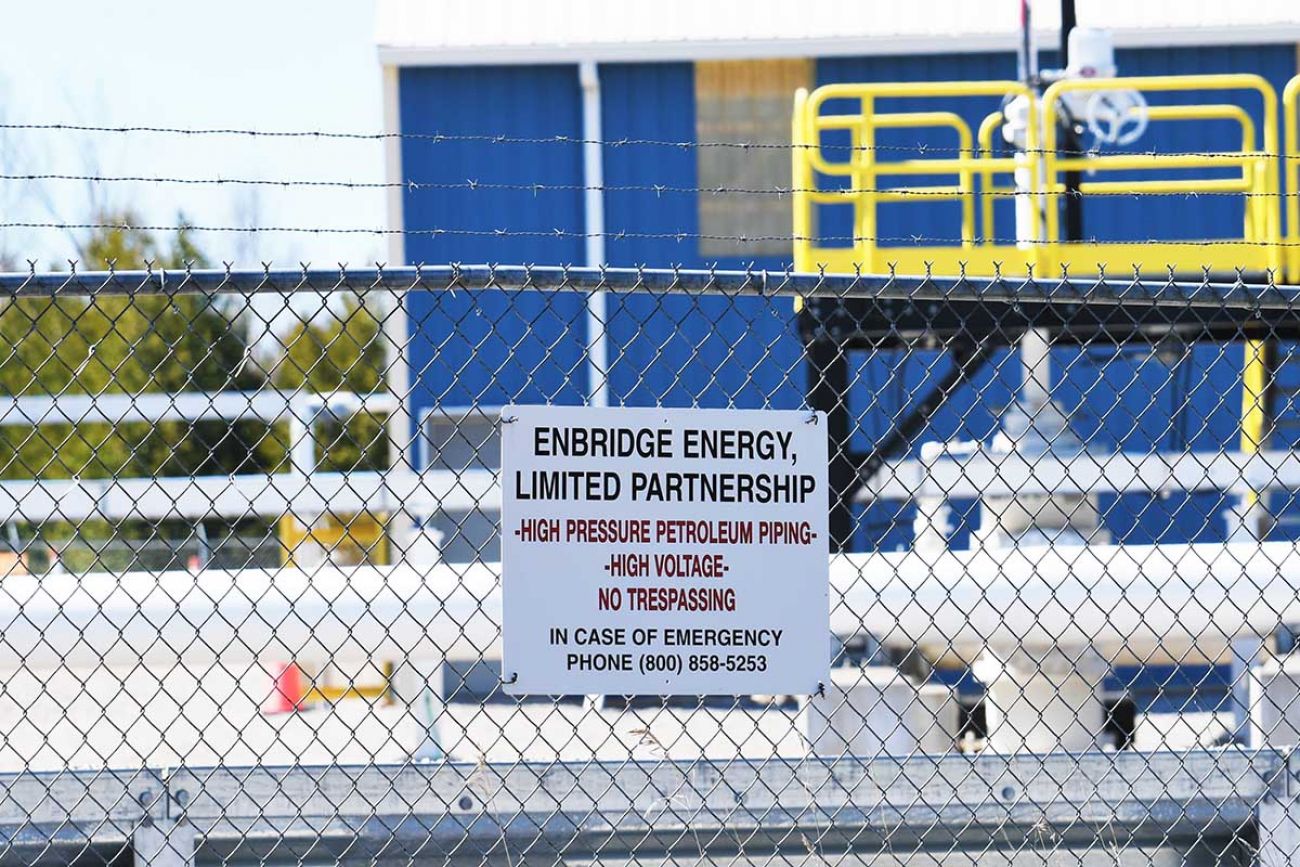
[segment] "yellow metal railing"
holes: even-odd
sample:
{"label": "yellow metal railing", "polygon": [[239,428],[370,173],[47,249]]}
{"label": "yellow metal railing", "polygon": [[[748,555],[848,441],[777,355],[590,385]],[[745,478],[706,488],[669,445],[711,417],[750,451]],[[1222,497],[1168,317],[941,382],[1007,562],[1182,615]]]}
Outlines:
{"label": "yellow metal railing", "polygon": [[1286,211],[1287,267],[1289,280],[1300,281],[1300,133],[1297,104],[1300,99],[1300,75],[1290,80],[1284,90],[1283,96],[1285,137],[1285,151],[1283,157],[1285,168]]}
{"label": "yellow metal railing", "polygon": [[[998,252],[981,241],[977,219],[979,212],[976,179],[1023,169],[1036,175],[1038,162],[1023,156],[998,158],[976,150],[972,131],[961,115],[951,110],[875,112],[876,101],[900,97],[922,97],[938,100],[1028,94],[1028,89],[1014,81],[828,85],[810,93],[798,92],[793,127],[795,267],[810,270],[825,266],[829,271],[880,270],[901,257],[919,264],[929,259],[933,248],[926,244],[897,247],[881,246],[890,233],[882,231],[878,208],[883,204],[923,201],[955,201],[960,203],[960,223],[953,248],[965,257],[985,258],[990,268],[995,257],[1016,257],[1016,247]],[[877,130],[904,128],[949,128],[955,133],[956,147],[944,150],[942,156],[894,159],[876,148]],[[817,243],[814,213],[818,205],[845,205],[853,207],[852,237],[847,245],[821,246]],[[847,159],[833,160],[826,157],[823,133],[848,132]],[[859,111],[849,114],[822,114],[826,102],[846,100],[858,104]],[[952,177],[953,182],[941,184],[906,182],[920,176]],[[1031,121],[1028,134],[1031,150],[1037,150],[1037,122]],[[826,187],[818,186],[818,178],[847,179],[847,188],[841,179]]]}
{"label": "yellow metal railing", "polygon": [[[1131,180],[1100,187],[1096,182],[1081,187],[1081,193],[1111,191],[1136,195],[1220,191],[1248,193],[1242,237],[1226,239],[1189,239],[1180,241],[1088,244],[1088,255],[1161,274],[1171,267],[1177,272],[1201,274],[1204,268],[1224,272],[1281,270],[1281,226],[1276,193],[1279,187],[1274,156],[1279,153],[1276,93],[1265,79],[1255,74],[1158,76],[1120,79],[1073,79],[1054,83],[1041,97],[1043,140],[1043,195],[1046,243],[1041,246],[1038,265],[1050,273],[1069,263],[1069,253],[1060,240],[1058,198],[1065,188],[1059,181],[1062,172],[1073,171],[1097,172],[1237,168],[1242,172],[1239,179],[1194,178],[1178,180]],[[1121,89],[1148,92],[1253,91],[1261,98],[1263,113],[1263,152],[1247,148],[1235,153],[1060,155],[1056,153],[1060,105],[1069,93],[1090,93]],[[1188,119],[1198,119],[1192,106],[1166,109],[1166,118],[1186,114]],[[1239,244],[1210,244],[1209,240],[1246,242]]]}
{"label": "yellow metal railing", "polygon": [[363,513],[349,516],[325,516],[313,525],[305,527],[292,515],[283,515],[278,524],[282,566],[298,565],[297,556],[300,548],[308,544],[315,545],[328,556],[340,556],[354,564],[367,563],[384,566],[390,562],[390,541],[387,533],[385,516]]}
{"label": "yellow metal railing", "polygon": [[[1116,268],[1201,275],[1204,268],[1223,273],[1270,271],[1300,280],[1300,251],[1287,245],[1300,242],[1300,128],[1300,76],[1286,88],[1283,101],[1285,119],[1286,233],[1282,219],[1278,100],[1272,87],[1261,76],[1244,74],[1067,80],[1053,84],[1040,98],[1015,81],[831,85],[797,95],[793,120],[794,256],[796,269],[838,272],[880,271],[991,274],[996,270],[1056,273],[1077,254],[1088,269],[1105,262]],[[1151,106],[1145,110],[1150,123],[1228,121],[1241,127],[1240,149],[1226,152],[1089,154],[1056,152],[1062,99],[1107,90],[1154,92],[1237,92],[1263,109],[1259,128],[1247,107],[1225,100],[1200,104]],[[1087,173],[1079,194],[1145,196],[1184,193],[1241,194],[1244,200],[1241,234],[1230,238],[1190,238],[1161,242],[1100,242],[1087,244],[1086,255],[1061,238],[1059,199],[1066,191],[1063,174],[1074,171]],[[961,202],[960,224],[946,237],[891,247],[881,206],[937,200]],[[960,99],[991,96],[1028,102],[1024,149],[1013,156],[996,156],[994,142],[1005,121],[1002,110],[986,115],[972,144],[969,125],[951,106]],[[879,129],[945,127],[956,132],[956,148],[897,160],[875,146]],[[853,237],[823,244],[817,236],[817,208],[824,206],[852,207]],[[1005,197],[1026,197],[1021,231],[996,231],[994,202]],[[935,111],[879,112],[879,102],[898,97],[933,99]],[[832,131],[848,132],[847,159],[829,159],[822,137]],[[1106,179],[1106,173],[1160,172],[1163,177]],[[855,112],[822,113],[830,101],[855,105]],[[921,185],[909,181],[919,176],[937,176],[952,183]],[[1238,170],[1223,178],[1223,169]]]}

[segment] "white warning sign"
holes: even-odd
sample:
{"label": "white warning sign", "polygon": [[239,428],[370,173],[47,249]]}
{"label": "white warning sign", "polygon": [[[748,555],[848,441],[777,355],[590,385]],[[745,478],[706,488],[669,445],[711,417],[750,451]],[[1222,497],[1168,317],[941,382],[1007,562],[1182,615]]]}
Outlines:
{"label": "white warning sign", "polygon": [[825,680],[829,663],[827,441],[824,416],[806,411],[772,411],[514,406],[503,409],[502,458],[503,679],[510,694],[808,694]]}

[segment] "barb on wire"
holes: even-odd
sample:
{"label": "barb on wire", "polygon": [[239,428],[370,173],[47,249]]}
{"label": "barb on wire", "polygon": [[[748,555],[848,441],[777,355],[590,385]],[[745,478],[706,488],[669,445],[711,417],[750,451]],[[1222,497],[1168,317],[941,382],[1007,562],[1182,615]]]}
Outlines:
{"label": "barb on wire", "polygon": [[[116,126],[52,123],[0,123],[0,130],[29,131],[58,131],[115,134],[156,134],[190,136],[234,136],[275,139],[308,139],[377,141],[393,139],[441,143],[467,143],[493,145],[530,145],[543,144],[576,145],[597,144],[613,148],[642,146],[678,149],[799,150],[949,154],[976,156],[979,151],[973,148],[922,143],[892,145],[875,143],[843,144],[836,142],[803,143],[760,141],[694,141],[629,137],[597,140],[562,134],[550,136],[517,136],[502,134],[472,134],[429,132],[358,132],[311,130],[263,130],[248,128],[194,128],[138,125]],[[1025,149],[1018,152],[1028,154],[1088,157],[1104,154],[1108,156],[1161,157],[1272,158],[1287,160],[1300,160],[1300,154],[1262,151],[1207,151],[1113,150],[1057,148],[1051,151],[1043,149]]]}
{"label": "barb on wire", "polygon": [[[393,181],[365,181],[220,177],[211,178],[164,176],[42,173],[0,173],[0,181],[45,181],[50,180],[101,183],[134,183],[227,186],[260,186],[284,188],[394,189],[411,190],[497,190],[531,192],[583,192],[590,191],[698,195],[765,195],[785,197],[795,193],[844,196],[887,193],[891,195],[915,198],[954,199],[953,192],[903,187],[867,187],[815,188],[715,186],[706,187],[660,184],[624,184],[604,185],[532,183],[483,182],[473,180],[440,182],[411,180]],[[1260,190],[1181,191],[1059,190],[1051,195],[1061,198],[1129,198],[1143,200],[1151,198],[1181,198],[1189,200],[1206,197],[1253,198],[1287,198],[1285,192]],[[980,195],[996,198],[1036,197],[1044,195],[1040,191],[1005,188],[980,190]]]}
{"label": "barb on wire", "polygon": [[[731,242],[741,245],[765,242],[787,242],[806,241],[833,245],[868,243],[903,246],[936,245],[959,246],[972,240],[956,236],[939,236],[919,234],[903,236],[878,236],[833,234],[813,236],[786,234],[729,235],[681,231],[665,232],[646,232],[619,230],[600,232],[575,231],[558,227],[546,230],[470,229],[451,227],[390,228],[386,227],[342,227],[274,225],[254,226],[104,222],[2,221],[0,230],[17,228],[70,230],[111,229],[157,232],[240,233],[288,233],[324,235],[366,234],[377,235],[492,237],[585,238],[675,240],[707,240]],[[1016,246],[1087,247],[1091,245],[1110,243],[1158,244],[1176,248],[1245,247],[1290,248],[1300,246],[1300,241],[1289,240],[1215,239],[1171,240],[1151,238],[1138,240],[1098,238],[1094,236],[1077,241],[996,237],[983,237],[974,239],[981,244]]]}

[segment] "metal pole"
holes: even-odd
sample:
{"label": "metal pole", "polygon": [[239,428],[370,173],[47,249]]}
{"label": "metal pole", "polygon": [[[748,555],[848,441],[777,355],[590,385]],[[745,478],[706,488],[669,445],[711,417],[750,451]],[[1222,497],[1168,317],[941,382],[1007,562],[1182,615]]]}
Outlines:
{"label": "metal pole", "polygon": [[1032,17],[1030,0],[1020,0],[1020,15],[1021,37],[1018,49],[1018,79],[1027,84],[1032,85],[1037,72],[1037,64],[1034,55],[1032,25]]}
{"label": "metal pole", "polygon": [[[1049,334],[1040,329],[1031,329],[1021,338],[1020,349],[1022,376],[1021,401],[1023,411],[1032,419],[1050,400]],[[1021,80],[1033,91],[1037,91],[1038,79],[1037,51],[1033,31],[1031,0],[1021,0],[1021,34],[1018,63]],[[1017,189],[1021,194],[1016,201],[1016,236],[1018,241],[1031,244],[1041,240],[1033,236],[1031,209],[1040,207],[1037,191],[1031,188],[1031,173],[1027,166],[1017,170],[1015,174]],[[1026,161],[1042,159],[1040,154],[1026,154]],[[1029,111],[1036,111],[1036,103],[1031,103]]]}
{"label": "metal pole", "polygon": [[[1065,190],[1062,225],[1065,241],[1083,241],[1083,217],[1082,200],[1079,195],[1081,176],[1080,171],[1066,171],[1063,175]],[[1061,17],[1060,46],[1061,68],[1067,68],[1070,62],[1069,49],[1069,33],[1078,25],[1074,0],[1061,0]],[[1059,138],[1066,150],[1076,151],[1080,150],[1080,141],[1072,121]]]}

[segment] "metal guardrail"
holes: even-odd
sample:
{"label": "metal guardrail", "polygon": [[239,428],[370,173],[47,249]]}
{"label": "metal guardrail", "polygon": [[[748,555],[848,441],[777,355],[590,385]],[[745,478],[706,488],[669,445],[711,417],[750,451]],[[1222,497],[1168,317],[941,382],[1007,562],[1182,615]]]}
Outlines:
{"label": "metal guardrail", "polygon": [[389,864],[466,862],[509,865],[571,857],[580,852],[607,862],[631,858],[723,858],[738,863],[763,863],[773,858],[839,858],[853,852],[954,859],[1094,851],[1117,857],[1162,849],[1196,856],[1247,857],[1240,841],[1270,802],[1289,800],[1300,788],[1300,765],[1288,751],[1227,750],[1146,754],[804,759],[798,762],[596,762],[531,765],[462,764],[228,768],[0,775],[0,848],[9,860],[33,863],[109,858],[125,848],[151,845],[159,835],[172,863],[306,861]]}

